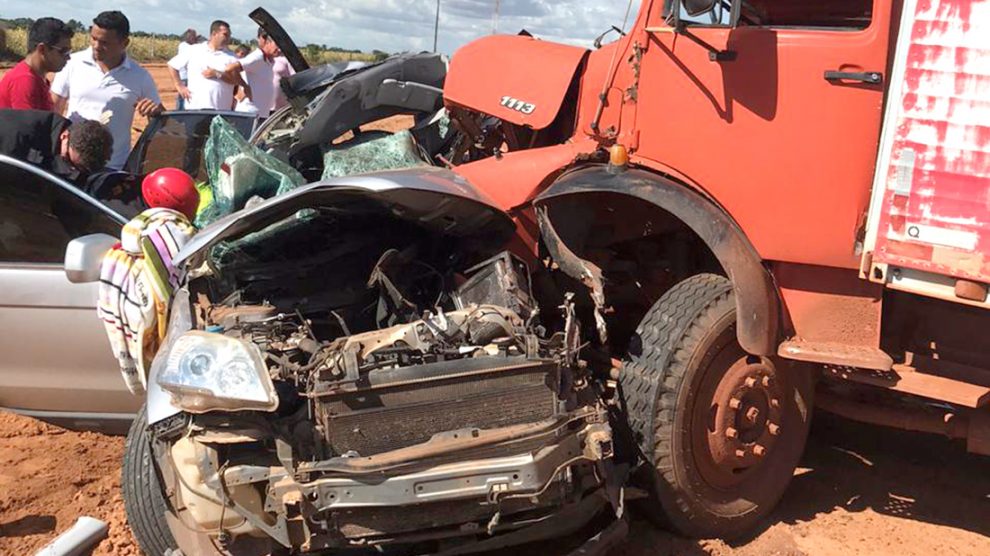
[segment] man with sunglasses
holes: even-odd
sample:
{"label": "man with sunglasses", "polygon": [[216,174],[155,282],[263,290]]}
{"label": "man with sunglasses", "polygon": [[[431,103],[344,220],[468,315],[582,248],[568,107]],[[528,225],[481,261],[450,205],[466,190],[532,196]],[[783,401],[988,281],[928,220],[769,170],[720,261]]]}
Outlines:
{"label": "man with sunglasses", "polygon": [[4,75],[0,82],[0,109],[30,109],[52,111],[54,107],[46,74],[60,71],[67,63],[71,49],[72,30],[62,21],[55,18],[45,17],[35,21],[29,29],[27,43],[27,56]]}

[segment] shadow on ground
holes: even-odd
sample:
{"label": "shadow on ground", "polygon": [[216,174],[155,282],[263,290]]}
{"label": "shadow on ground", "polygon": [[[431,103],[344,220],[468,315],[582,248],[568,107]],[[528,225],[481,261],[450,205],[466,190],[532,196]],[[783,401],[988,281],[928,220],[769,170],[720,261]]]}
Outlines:
{"label": "shadow on ground", "polygon": [[[918,531],[923,523],[945,528],[938,532],[948,538],[959,537],[962,530],[990,538],[990,458],[968,454],[962,443],[931,435],[915,434],[852,422],[818,411],[799,470],[779,506],[752,537],[732,543],[687,540],[654,528],[642,520],[635,520],[626,544],[611,551],[610,556],[644,556],[709,554],[742,556],[772,554],[788,555],[836,553],[843,534],[850,534],[850,540],[873,547],[873,553],[917,553],[911,548],[912,538],[927,533]],[[818,549],[808,549],[808,538],[820,537],[819,529],[838,524],[847,530]],[[884,539],[887,546],[878,545]]]}
{"label": "shadow on ground", "polygon": [[54,516],[50,515],[31,515],[5,523],[0,523],[0,537],[21,537],[39,534],[49,533],[55,530],[56,524],[56,520]]}

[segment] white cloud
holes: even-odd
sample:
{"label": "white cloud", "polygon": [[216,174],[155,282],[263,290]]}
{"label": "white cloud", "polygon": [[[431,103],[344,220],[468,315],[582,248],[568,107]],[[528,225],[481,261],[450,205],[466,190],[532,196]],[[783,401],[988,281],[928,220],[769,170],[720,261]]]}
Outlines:
{"label": "white cloud", "polygon": [[[342,0],[275,0],[262,3],[258,0],[222,0],[218,3],[198,0],[117,0],[111,4],[100,4],[101,9],[119,9],[127,15],[134,30],[157,32],[180,33],[188,27],[194,27],[204,35],[212,19],[225,19],[231,24],[234,36],[245,39],[252,37],[256,28],[247,16],[248,12],[260,4],[272,13],[300,45],[311,43],[365,50],[377,49],[389,52],[432,49],[436,0],[368,0],[353,2]],[[594,37],[613,25],[620,26],[629,0],[594,1],[500,0],[499,33],[515,33],[524,28],[541,38],[589,46]],[[441,0],[439,35],[439,50],[449,54],[470,40],[491,33],[495,0]],[[42,4],[25,0],[6,0],[0,10],[0,18],[51,16],[90,22],[98,11],[77,2],[66,0],[50,0]]]}

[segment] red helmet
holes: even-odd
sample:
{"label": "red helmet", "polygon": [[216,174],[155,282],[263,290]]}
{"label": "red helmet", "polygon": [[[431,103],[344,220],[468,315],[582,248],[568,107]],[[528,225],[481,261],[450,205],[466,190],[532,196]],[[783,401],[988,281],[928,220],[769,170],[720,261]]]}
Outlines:
{"label": "red helmet", "polygon": [[142,195],[148,206],[152,208],[168,208],[180,212],[191,220],[195,217],[199,202],[199,193],[195,186],[194,179],[184,171],[176,168],[161,168],[147,175],[142,182]]}

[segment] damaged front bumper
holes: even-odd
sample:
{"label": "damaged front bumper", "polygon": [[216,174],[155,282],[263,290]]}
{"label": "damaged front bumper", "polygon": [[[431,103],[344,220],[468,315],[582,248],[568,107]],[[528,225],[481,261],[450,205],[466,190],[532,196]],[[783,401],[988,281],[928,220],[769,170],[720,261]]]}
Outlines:
{"label": "damaged front bumper", "polygon": [[[607,501],[603,486],[612,466],[612,433],[602,410],[586,407],[550,421],[490,430],[467,429],[439,434],[426,443],[369,457],[340,457],[296,464],[284,448],[279,452],[280,465],[255,465],[225,461],[223,456],[236,441],[255,443],[262,440],[235,433],[212,430],[184,435],[169,447],[157,450],[162,469],[172,469],[177,480],[169,481],[165,472],[166,491],[174,492],[171,505],[180,520],[229,543],[240,537],[267,537],[284,547],[304,552],[343,547],[414,543],[446,538],[466,552],[476,543],[480,551],[503,535],[500,545],[520,543],[564,534],[583,525],[603,508]],[[521,532],[540,524],[527,534]]]}

